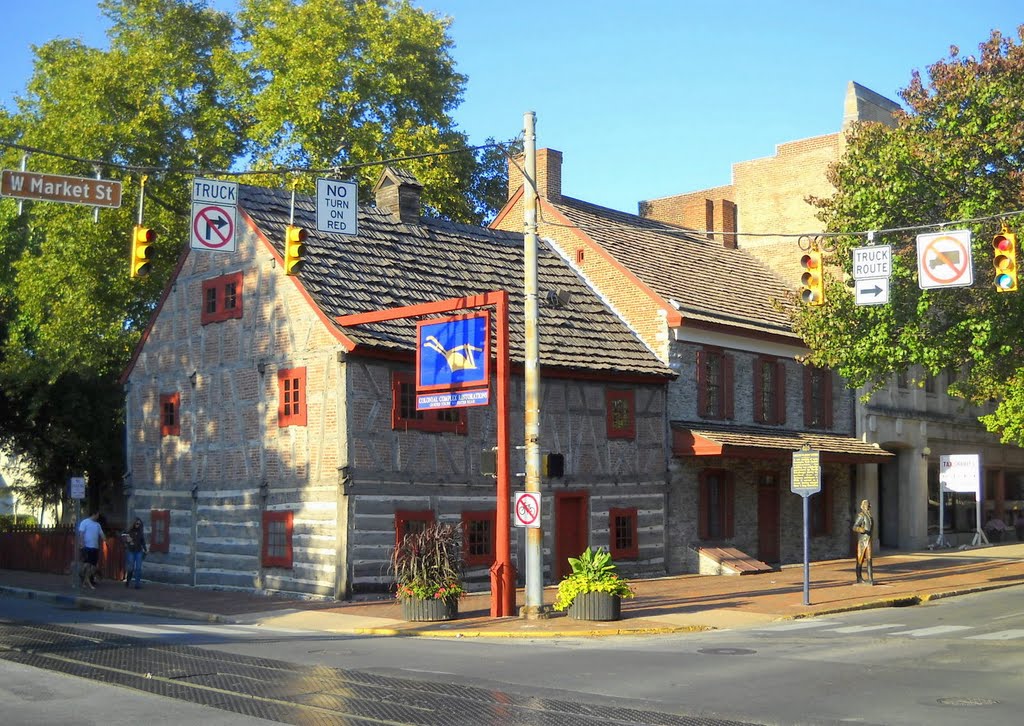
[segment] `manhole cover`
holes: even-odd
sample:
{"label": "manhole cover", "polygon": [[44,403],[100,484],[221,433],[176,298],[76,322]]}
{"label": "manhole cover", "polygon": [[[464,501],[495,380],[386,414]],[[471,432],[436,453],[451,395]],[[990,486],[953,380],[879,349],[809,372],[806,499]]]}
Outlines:
{"label": "manhole cover", "polygon": [[999,702],[992,699],[972,697],[951,697],[938,699],[939,705],[954,706],[978,706],[995,705]]}
{"label": "manhole cover", "polygon": [[756,650],[740,648],[707,648],[698,650],[698,653],[712,655],[749,655],[756,654]]}

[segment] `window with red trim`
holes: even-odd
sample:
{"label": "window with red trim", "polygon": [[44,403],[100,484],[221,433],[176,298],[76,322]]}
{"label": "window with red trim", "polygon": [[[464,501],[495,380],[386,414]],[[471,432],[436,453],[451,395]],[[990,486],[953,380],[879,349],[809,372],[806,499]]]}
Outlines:
{"label": "window with red trim", "polygon": [[392,374],[392,429],[397,430],[414,429],[441,432],[453,432],[465,435],[467,432],[465,408],[429,410],[416,410],[416,401],[415,378],[413,372],[395,371]]}
{"label": "window with red trim", "polygon": [[698,535],[700,539],[715,541],[729,539],[734,536],[734,487],[732,473],[726,470],[714,469],[705,469],[699,473],[698,512]]}
{"label": "window with red trim", "polygon": [[307,422],[306,389],[306,367],[280,370],[278,374],[279,391],[278,396],[278,411],[279,427],[296,426],[306,426]]}
{"label": "window with red trim", "polygon": [[180,436],[180,392],[161,394],[160,399],[160,424],[161,436]]}
{"label": "window with red trim", "polygon": [[702,349],[697,352],[698,415],[704,418],[721,419],[732,419],[734,415],[733,357],[721,350],[713,349]]}
{"label": "window with red trim", "polygon": [[435,519],[433,511],[429,510],[416,511],[404,510],[396,510],[395,518],[396,548],[407,534],[418,534],[423,532]]}
{"label": "window with red trim", "polygon": [[820,491],[811,497],[808,504],[809,524],[811,536],[827,536],[833,534],[833,489],[827,477],[823,477]]}
{"label": "window with red trim", "polygon": [[754,419],[756,423],[769,424],[780,424],[785,423],[785,363],[777,359],[768,357],[759,357],[754,360],[753,378],[754,398]]}
{"label": "window with red trim", "polygon": [[637,508],[610,508],[609,513],[609,552],[614,559],[635,559],[639,556],[638,537],[638,519]]}
{"label": "window with red trim", "polygon": [[606,390],[606,429],[608,438],[622,438],[631,439],[635,438],[635,393],[631,390]]}
{"label": "window with red trim", "polygon": [[202,288],[202,302],[201,325],[242,317],[243,283],[243,273],[240,271],[203,281]]}
{"label": "window with red trim", "polygon": [[462,516],[463,538],[463,553],[465,565],[489,565],[493,563],[495,558],[495,544],[496,514],[494,510],[488,511],[463,511]]}
{"label": "window with red trim", "polygon": [[293,511],[264,511],[262,520],[263,528],[262,566],[267,567],[274,567],[291,568],[293,564]]}
{"label": "window with red trim", "polygon": [[833,424],[833,408],[832,375],[830,370],[813,366],[806,366],[804,372],[804,400],[805,404],[804,423],[807,428],[830,428]]}
{"label": "window with red trim", "polygon": [[169,510],[154,510],[150,511],[151,517],[149,535],[147,542],[150,552],[167,553],[169,550],[169,528],[170,514]]}

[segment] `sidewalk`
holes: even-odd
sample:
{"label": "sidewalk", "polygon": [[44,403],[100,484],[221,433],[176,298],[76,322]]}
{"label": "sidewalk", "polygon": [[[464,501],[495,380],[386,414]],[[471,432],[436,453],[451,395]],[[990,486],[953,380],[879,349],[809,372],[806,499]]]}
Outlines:
{"label": "sidewalk", "polygon": [[[292,628],[345,634],[450,637],[557,637],[655,634],[738,627],[760,623],[871,608],[915,604],[938,598],[1024,584],[1024,543],[1016,542],[962,551],[954,550],[884,553],[874,559],[875,586],[854,584],[854,561],[849,559],[811,563],[808,606],[804,606],[804,569],[801,564],[764,574],[737,576],[707,576],[689,575],[634,581],[635,598],[623,600],[621,621],[605,623],[572,620],[559,612],[544,620],[489,617],[490,593],[473,594],[461,599],[459,619],[440,623],[410,623],[401,619],[400,606],[392,600],[358,602],[304,601],[281,597],[145,583],[141,590],[129,589],[119,582],[101,582],[95,590],[73,590],[68,576],[0,570],[0,596],[24,597],[79,607],[148,614],[209,622],[261,624],[269,628]],[[553,602],[555,587],[544,588],[545,602]],[[522,589],[517,594],[517,607],[525,603]]]}

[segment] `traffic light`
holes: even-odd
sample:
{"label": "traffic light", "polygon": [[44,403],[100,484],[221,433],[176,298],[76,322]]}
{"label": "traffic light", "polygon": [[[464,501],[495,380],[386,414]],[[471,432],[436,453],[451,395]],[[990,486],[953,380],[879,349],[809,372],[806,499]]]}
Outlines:
{"label": "traffic light", "polygon": [[141,277],[149,274],[150,270],[149,247],[154,243],[156,235],[153,229],[136,224],[133,230],[131,254],[130,275],[133,278]]}
{"label": "traffic light", "polygon": [[1016,235],[1005,230],[993,237],[993,265],[995,269],[995,290],[1001,293],[1014,291],[1018,290],[1017,277],[1016,254]]}
{"label": "traffic light", "polygon": [[302,257],[304,250],[304,244],[307,234],[306,230],[294,225],[288,225],[286,229],[284,262],[285,274],[290,275],[296,275],[301,269],[303,265]]}
{"label": "traffic light", "polygon": [[564,455],[560,453],[546,453],[542,455],[542,476],[550,478],[558,478],[564,476]]}
{"label": "traffic light", "polygon": [[824,288],[822,254],[818,249],[811,249],[801,257],[801,266],[804,271],[801,277],[801,301],[809,305],[816,306],[824,305]]}

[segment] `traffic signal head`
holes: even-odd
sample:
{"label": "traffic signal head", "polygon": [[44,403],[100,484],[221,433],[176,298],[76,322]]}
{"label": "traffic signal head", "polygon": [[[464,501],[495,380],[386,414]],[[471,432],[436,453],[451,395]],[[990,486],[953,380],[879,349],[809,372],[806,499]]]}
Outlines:
{"label": "traffic signal head", "polygon": [[801,278],[801,301],[809,305],[818,306],[824,304],[824,287],[822,257],[821,251],[812,248],[801,257],[801,266],[803,270]]}
{"label": "traffic signal head", "polygon": [[294,225],[288,225],[286,229],[284,263],[285,273],[288,275],[295,275],[301,270],[303,261],[302,256],[304,252],[304,244],[307,234],[306,230]]}
{"label": "traffic signal head", "polygon": [[1016,235],[1003,230],[993,238],[993,265],[995,269],[995,290],[1000,293],[1018,290],[1017,277],[1016,252]]}
{"label": "traffic signal head", "polygon": [[150,271],[149,247],[154,243],[156,235],[152,229],[141,225],[136,225],[133,230],[130,267],[130,276],[134,278],[148,275]]}

